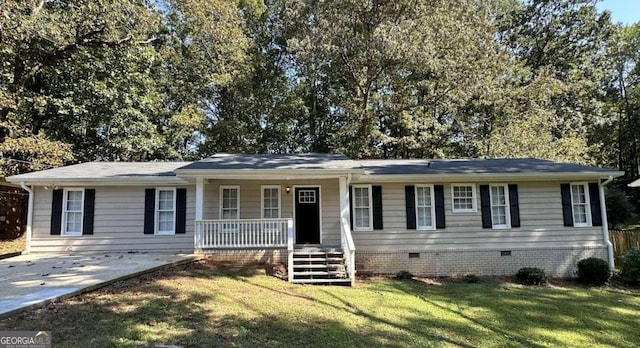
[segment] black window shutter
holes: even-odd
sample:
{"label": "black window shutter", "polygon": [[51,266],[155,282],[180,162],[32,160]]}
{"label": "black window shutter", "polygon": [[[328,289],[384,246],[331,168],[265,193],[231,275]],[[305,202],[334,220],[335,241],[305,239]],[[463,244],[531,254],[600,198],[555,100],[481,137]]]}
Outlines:
{"label": "black window shutter", "polygon": [[378,230],[383,229],[383,217],[382,194],[382,186],[372,186],[373,213],[373,229]]}
{"label": "black window shutter", "polygon": [[156,189],[146,189],[145,192],[144,230],[144,234],[155,234],[155,195]]}
{"label": "black window shutter", "polygon": [[444,185],[434,185],[435,205],[436,228],[441,229],[446,228],[445,213],[444,194]]}
{"label": "black window shutter", "polygon": [[182,234],[186,233],[186,189],[182,188],[176,190],[176,219],[175,234]]}
{"label": "black window shutter", "polygon": [[511,227],[521,227],[520,221],[519,204],[519,200],[518,189],[517,184],[509,184],[508,187],[509,193],[510,211]]}
{"label": "black window shutter", "polygon": [[407,218],[406,225],[407,229],[412,230],[416,230],[416,220],[415,197],[415,187],[412,185],[406,185],[405,188],[405,192],[406,214],[406,220]]}
{"label": "black window shutter", "polygon": [[92,235],[94,226],[94,216],[95,194],[95,189],[84,189],[83,223],[83,227],[82,234],[85,235]]}
{"label": "black window shutter", "polygon": [[561,184],[562,206],[564,222],[564,226],[574,226],[573,221],[571,201],[571,190],[569,184]]}
{"label": "black window shutter", "polygon": [[490,205],[490,190],[489,185],[480,185],[481,210],[482,218],[482,228],[492,228],[491,206]]}
{"label": "black window shutter", "polygon": [[50,235],[60,235],[61,233],[62,214],[63,206],[63,190],[57,189],[58,190],[53,190],[52,203],[51,219],[50,230]]}
{"label": "black window shutter", "polygon": [[603,221],[602,220],[602,216],[600,204],[599,187],[598,183],[589,183],[589,189],[590,203],[592,222],[592,226],[602,226]]}
{"label": "black window shutter", "polygon": [[353,207],[353,190],[352,186],[349,186],[349,222],[351,230],[355,229],[354,228],[353,223],[354,208]]}

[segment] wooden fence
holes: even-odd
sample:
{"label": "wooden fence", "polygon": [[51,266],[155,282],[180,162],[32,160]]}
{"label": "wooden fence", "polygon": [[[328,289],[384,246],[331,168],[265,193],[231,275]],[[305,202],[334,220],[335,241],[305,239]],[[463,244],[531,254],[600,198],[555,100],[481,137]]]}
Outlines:
{"label": "wooden fence", "polygon": [[621,261],[620,256],[630,249],[635,246],[640,248],[640,230],[610,230],[609,233],[611,242],[613,243],[615,262],[617,267],[621,266]]}

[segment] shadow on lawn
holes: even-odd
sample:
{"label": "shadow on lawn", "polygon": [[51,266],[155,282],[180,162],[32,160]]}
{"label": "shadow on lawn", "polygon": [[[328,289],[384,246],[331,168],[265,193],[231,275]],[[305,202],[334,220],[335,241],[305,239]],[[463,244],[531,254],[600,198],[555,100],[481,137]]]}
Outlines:
{"label": "shadow on lawn", "polygon": [[[429,305],[465,319],[477,326],[508,338],[525,346],[537,347],[547,345],[565,346],[572,343],[557,339],[549,334],[542,336],[544,331],[551,333],[556,330],[587,335],[594,344],[615,346],[636,345],[640,337],[635,327],[640,317],[640,305],[630,303],[629,298],[634,296],[627,293],[606,290],[581,288],[579,296],[574,289],[543,287],[539,288],[531,287],[507,286],[495,283],[475,284],[450,284],[444,287],[434,286],[427,286],[423,283],[414,281],[397,281],[392,283],[393,288],[417,297]],[[605,337],[602,332],[616,332],[623,336],[625,342]],[[585,329],[586,326],[594,329]]]}
{"label": "shadow on lawn", "polygon": [[[362,284],[354,288],[299,286],[257,275],[265,274],[260,267],[231,267],[196,262],[188,265],[173,267],[154,273],[114,284],[98,291],[73,298],[57,304],[0,322],[0,330],[52,330],[55,346],[124,346],[147,347],[157,344],[174,344],[187,347],[252,346],[286,347],[295,346],[318,347],[394,347],[450,345],[464,347],[478,346],[488,342],[499,345],[536,347],[547,344],[565,346],[571,343],[550,337],[531,337],[531,331],[556,329],[581,331],[592,337],[594,344],[619,346],[634,344],[638,338],[634,325],[640,305],[623,306],[630,301],[617,302],[626,294],[593,291],[579,297],[569,289],[504,287],[499,284],[450,284],[442,286],[432,286],[410,281],[381,281]],[[584,324],[604,330],[619,330],[626,342],[615,342],[583,328]],[[402,295],[404,301],[396,303],[398,295]]]}

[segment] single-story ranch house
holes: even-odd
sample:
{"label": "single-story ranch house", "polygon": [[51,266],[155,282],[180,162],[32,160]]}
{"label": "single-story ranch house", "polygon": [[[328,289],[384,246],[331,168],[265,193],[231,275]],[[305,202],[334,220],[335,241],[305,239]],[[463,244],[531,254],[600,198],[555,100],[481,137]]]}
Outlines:
{"label": "single-story ranch house", "polygon": [[165,251],[202,252],[220,260],[280,262],[288,264],[289,280],[297,282],[353,282],[355,272],[392,274],[402,270],[426,276],[481,275],[509,275],[524,267],[539,267],[556,276],[571,276],[578,260],[593,256],[607,260],[613,268],[613,250],[609,241],[603,187],[622,172],[602,168],[532,159],[386,160],[353,160],[338,154],[261,155],[218,154],[196,162],[91,162],[7,177],[7,181],[21,185],[29,194],[27,252]]}

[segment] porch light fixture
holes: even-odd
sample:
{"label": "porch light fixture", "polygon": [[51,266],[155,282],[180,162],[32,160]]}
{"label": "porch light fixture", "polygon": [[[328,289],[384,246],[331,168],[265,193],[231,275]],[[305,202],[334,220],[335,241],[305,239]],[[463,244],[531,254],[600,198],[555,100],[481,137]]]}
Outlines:
{"label": "porch light fixture", "polygon": [[286,193],[289,194],[291,189],[290,190],[290,186],[286,186]]}

